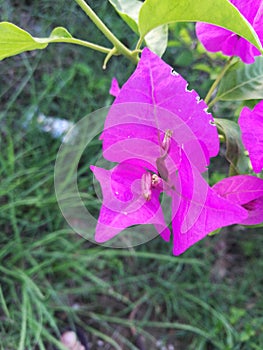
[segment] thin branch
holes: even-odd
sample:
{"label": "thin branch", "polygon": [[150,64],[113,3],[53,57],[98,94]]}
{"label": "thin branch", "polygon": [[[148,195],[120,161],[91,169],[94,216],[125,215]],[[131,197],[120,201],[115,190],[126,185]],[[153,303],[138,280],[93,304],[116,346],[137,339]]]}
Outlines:
{"label": "thin branch", "polygon": [[210,88],[204,100],[205,102],[209,107],[213,105],[215,103],[211,103],[213,102],[213,100],[210,104],[209,101],[213,93],[223,77],[229,68],[232,63],[233,57],[230,57],[230,58],[227,62],[223,69],[214,82]]}
{"label": "thin branch", "polygon": [[116,50],[117,53],[125,56],[129,59],[137,65],[138,59],[134,54],[134,53],[127,48],[108,28],[101,20],[97,15],[84,0],[75,0],[77,3],[87,15],[93,22],[96,26],[105,36],[113,45]]}

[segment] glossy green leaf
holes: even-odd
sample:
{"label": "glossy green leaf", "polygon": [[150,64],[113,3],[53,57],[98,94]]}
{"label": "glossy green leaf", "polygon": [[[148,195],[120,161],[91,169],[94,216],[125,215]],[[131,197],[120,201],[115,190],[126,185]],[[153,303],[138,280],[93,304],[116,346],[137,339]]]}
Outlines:
{"label": "glossy green leaf", "polygon": [[[141,1],[135,0],[108,0],[113,6],[122,19],[126,22],[135,33],[139,35],[138,20],[139,22],[139,13],[143,4]],[[160,56],[164,53],[167,47],[168,41],[168,28],[166,24],[155,29],[150,33],[145,36],[145,41],[148,47],[155,53]]]}
{"label": "glossy green leaf", "polygon": [[145,35],[158,26],[175,22],[205,22],[214,24],[230,30],[245,38],[257,47],[262,51],[262,47],[257,35],[252,27],[248,22],[228,0],[197,0],[193,1],[185,0],[178,0],[174,1],[168,0],[146,0],[141,9],[139,16],[139,28],[141,39],[145,37]]}
{"label": "glossy green leaf", "polygon": [[231,66],[221,81],[219,87],[216,98],[216,100],[242,100],[259,99],[263,99],[263,57],[261,56],[255,58],[255,63],[248,65],[242,62],[238,62]]}
{"label": "glossy green leaf", "polygon": [[29,33],[15,25],[11,23],[7,22],[0,22],[0,60],[27,51],[46,48],[49,43],[62,41],[65,42],[71,42],[74,40],[71,35],[66,29],[62,27],[58,27],[53,30],[49,38],[38,38],[32,37]]}
{"label": "glossy green leaf", "polygon": [[249,168],[248,167],[248,158],[245,154],[245,150],[241,138],[241,133],[238,124],[232,121],[227,119],[215,118],[215,122],[220,133],[224,135],[226,143],[226,151],[225,158],[229,161],[230,165],[230,172],[231,176],[248,172]]}

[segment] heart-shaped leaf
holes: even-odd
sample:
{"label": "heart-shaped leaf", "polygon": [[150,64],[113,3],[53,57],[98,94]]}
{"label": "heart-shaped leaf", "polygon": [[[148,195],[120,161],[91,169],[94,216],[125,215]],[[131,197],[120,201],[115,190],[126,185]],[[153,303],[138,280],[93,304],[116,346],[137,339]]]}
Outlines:
{"label": "heart-shaped leaf", "polygon": [[262,51],[263,50],[257,34],[249,23],[231,3],[227,0],[197,0],[189,2],[188,0],[180,0],[176,1],[166,0],[146,0],[141,9],[139,16],[139,29],[142,38],[153,29],[161,25],[167,24],[180,21],[181,22],[189,21],[192,22],[205,22],[217,25],[236,33],[250,42]]}
{"label": "heart-shaped leaf", "polygon": [[219,88],[217,93],[216,100],[240,100],[259,99],[263,99],[263,57],[261,56],[255,58],[255,63],[247,65],[242,62],[238,62],[232,65],[225,75],[221,81]]}

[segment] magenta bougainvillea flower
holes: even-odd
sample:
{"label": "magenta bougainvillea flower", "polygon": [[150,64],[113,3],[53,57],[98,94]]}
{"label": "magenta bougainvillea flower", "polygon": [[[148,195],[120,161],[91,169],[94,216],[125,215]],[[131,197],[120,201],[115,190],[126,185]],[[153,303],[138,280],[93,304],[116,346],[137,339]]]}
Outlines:
{"label": "magenta bougainvillea flower", "polygon": [[[203,44],[207,51],[214,52],[220,51],[227,56],[239,56],[243,62],[248,64],[254,62],[254,57],[260,55],[260,51],[245,39],[230,31],[214,25],[203,23],[197,23],[196,28],[196,33],[199,40]],[[253,27],[262,43],[263,43],[263,4],[262,0],[231,0],[230,2],[234,5]]]}
{"label": "magenta bougainvillea flower", "polygon": [[248,216],[246,219],[242,220],[239,224],[248,225],[255,225],[263,223],[263,179],[258,178],[254,176],[246,175],[239,175],[237,176],[230,177],[222,180],[213,186],[213,189],[221,196],[227,199],[232,202],[240,205],[247,210]]}
{"label": "magenta bougainvillea flower", "polygon": [[[231,202],[209,187],[202,175],[209,163],[210,158],[216,155],[219,149],[218,134],[211,115],[206,112],[206,104],[198,98],[197,92],[188,90],[186,81],[157,56],[146,48],[142,53],[141,59],[134,73],[120,90],[115,80],[111,92],[117,96],[108,113],[101,138],[103,142],[103,157],[109,161],[119,163],[109,170],[94,166],[90,167],[101,186],[103,199],[95,235],[95,240],[102,243],[111,239],[128,227],[140,224],[152,224],[164,240],[168,241],[170,237],[169,222],[171,223],[173,238],[173,253],[177,256],[211,232],[218,228],[239,222],[247,218],[247,211],[241,205]],[[160,198],[162,192],[170,199],[171,217],[167,224],[165,215],[168,210],[167,207],[163,210]]]}
{"label": "magenta bougainvillea flower", "polygon": [[241,129],[242,135],[242,139],[246,149],[248,150],[253,169],[258,174],[263,168],[263,100],[255,106],[253,110],[251,110],[247,107],[244,107],[241,112],[238,123]]}

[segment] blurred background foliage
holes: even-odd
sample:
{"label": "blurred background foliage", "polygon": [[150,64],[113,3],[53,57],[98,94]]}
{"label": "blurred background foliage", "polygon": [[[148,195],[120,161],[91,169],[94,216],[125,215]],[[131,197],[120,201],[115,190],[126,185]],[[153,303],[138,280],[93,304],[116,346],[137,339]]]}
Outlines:
{"label": "blurred background foliage", "polygon": [[[239,226],[223,229],[219,234],[201,241],[179,258],[171,256],[171,246],[158,238],[142,246],[127,250],[113,250],[91,244],[75,234],[66,224],[56,202],[53,183],[54,164],[61,140],[40,129],[36,117],[38,113],[75,122],[94,110],[109,105],[113,99],[108,93],[111,81],[114,76],[123,84],[135,68],[132,63],[121,57],[114,57],[109,63],[106,71],[102,71],[103,55],[81,47],[60,44],[49,46],[46,50],[26,53],[0,62],[0,137],[0,226],[0,348],[4,350],[63,349],[58,340],[62,331],[74,328],[88,349],[164,349],[223,350],[263,348],[263,302],[262,298],[263,276],[262,228],[246,230]],[[75,36],[108,46],[106,40],[73,1],[0,0],[0,21],[10,21],[27,30],[34,36],[48,36],[55,26],[64,26]],[[163,58],[172,65],[203,98],[226,60],[220,55],[207,55],[194,37],[194,24],[178,24],[170,27],[168,48]],[[136,37],[117,15],[107,1],[93,1],[88,3],[121,40],[132,49],[135,45]],[[234,118],[235,105],[225,102],[215,106],[213,111],[216,116]],[[220,158],[213,164],[212,183],[224,177],[226,172],[225,160]],[[81,176],[80,191],[87,192],[91,176],[83,163],[87,176]],[[93,200],[86,200],[86,204],[94,208]]]}

